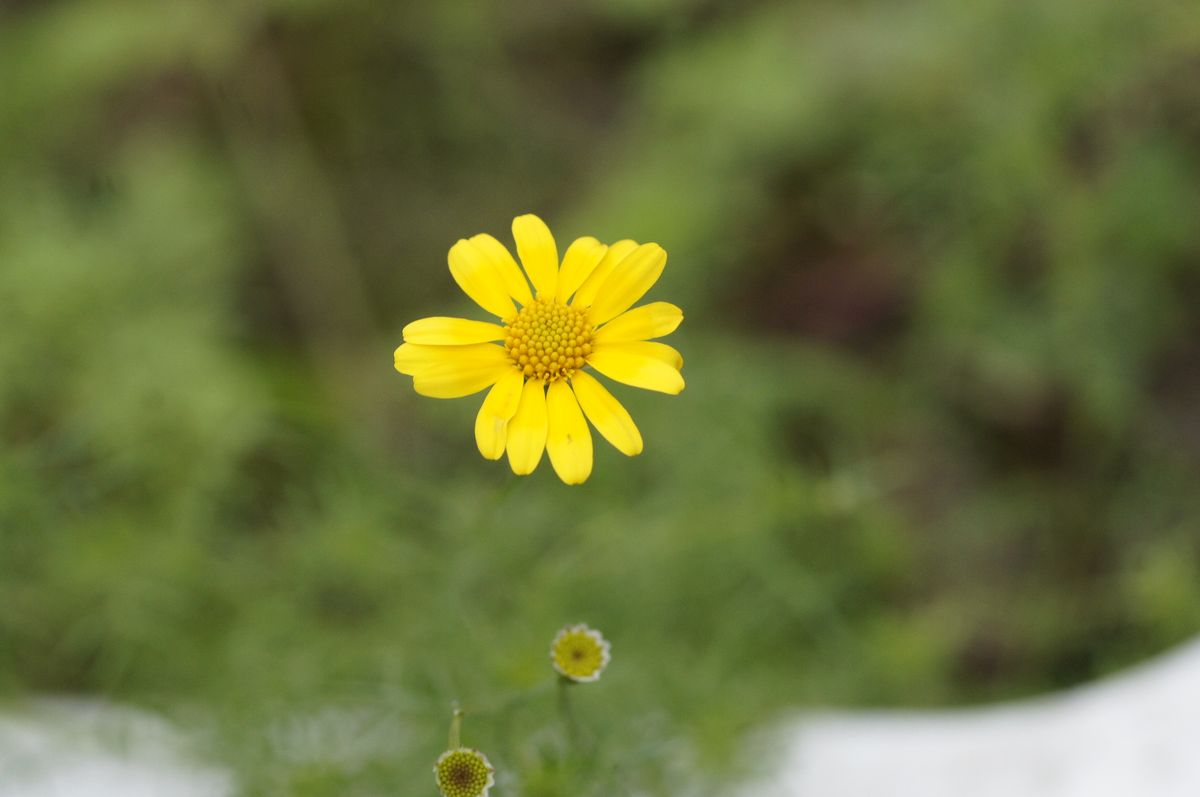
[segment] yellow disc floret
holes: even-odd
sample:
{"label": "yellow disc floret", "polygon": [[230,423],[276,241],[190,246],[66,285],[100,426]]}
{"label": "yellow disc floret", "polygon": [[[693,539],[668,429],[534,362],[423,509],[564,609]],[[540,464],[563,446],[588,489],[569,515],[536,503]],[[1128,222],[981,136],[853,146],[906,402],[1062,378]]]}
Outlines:
{"label": "yellow disc floret", "polygon": [[597,680],[610,659],[610,644],[598,631],[591,629],[586,625],[580,624],[564,627],[556,636],[551,645],[551,661],[554,668],[560,675],[572,681],[581,682],[589,682]]}
{"label": "yellow disc floret", "polygon": [[587,357],[592,351],[592,328],[584,311],[550,299],[539,298],[523,308],[505,327],[505,348],[510,359],[527,377],[549,383],[569,376],[584,366]]}
{"label": "yellow disc floret", "polygon": [[434,769],[439,789],[445,797],[484,797],[494,783],[493,769],[486,757],[479,751],[466,748],[459,748],[443,753],[438,759]]}

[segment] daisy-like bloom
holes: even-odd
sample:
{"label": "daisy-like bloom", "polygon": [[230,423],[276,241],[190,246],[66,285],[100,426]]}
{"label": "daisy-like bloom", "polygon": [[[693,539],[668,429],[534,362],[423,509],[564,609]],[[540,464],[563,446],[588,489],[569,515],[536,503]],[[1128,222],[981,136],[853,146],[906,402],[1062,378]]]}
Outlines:
{"label": "daisy-like bloom", "polygon": [[445,797],[485,797],[494,783],[494,769],[484,754],[474,749],[460,747],[445,752],[438,758],[434,768],[438,788]]}
{"label": "daisy-like bloom", "polygon": [[611,658],[611,645],[598,631],[591,629],[584,623],[565,627],[558,632],[552,643],[550,656],[553,667],[563,677],[576,682],[592,682],[598,680],[603,670]]}
{"label": "daisy-like bloom", "polygon": [[496,461],[506,453],[513,472],[521,476],[534,472],[545,450],[562,482],[579,485],[590,476],[593,459],[592,439],[586,419],[618,450],[631,457],[643,451],[642,435],[627,411],[586,368],[625,384],[675,395],[684,389],[681,354],[672,347],[651,340],[672,333],[682,321],[682,311],[671,303],[655,302],[631,309],[660,277],[668,257],[660,245],[623,240],[607,246],[590,237],[576,239],[560,260],[552,233],[538,216],[524,215],[513,220],[512,231],[528,282],[507,247],[486,233],[459,241],[449,250],[449,271],[464,292],[498,321],[437,317],[415,320],[403,329],[404,342],[395,352],[395,368],[412,377],[416,392],[434,398],[457,398],[490,389],[475,420],[475,438],[482,456]]}

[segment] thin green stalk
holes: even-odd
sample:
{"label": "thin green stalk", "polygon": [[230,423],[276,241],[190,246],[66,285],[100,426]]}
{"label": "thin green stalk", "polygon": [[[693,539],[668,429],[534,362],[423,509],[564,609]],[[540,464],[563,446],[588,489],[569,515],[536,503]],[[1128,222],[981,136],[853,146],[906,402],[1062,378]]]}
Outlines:
{"label": "thin green stalk", "polygon": [[569,745],[573,753],[579,750],[579,732],[570,697],[570,690],[573,685],[569,679],[560,676],[558,680],[558,707],[560,718],[564,724]]}
{"label": "thin green stalk", "polygon": [[462,720],[464,713],[455,703],[448,736],[448,745],[447,749],[454,750],[461,747],[461,728]]}

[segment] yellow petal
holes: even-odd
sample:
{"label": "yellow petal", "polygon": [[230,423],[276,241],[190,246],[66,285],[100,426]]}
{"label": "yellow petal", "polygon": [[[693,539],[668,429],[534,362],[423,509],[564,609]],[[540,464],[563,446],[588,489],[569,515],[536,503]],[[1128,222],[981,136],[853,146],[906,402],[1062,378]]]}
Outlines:
{"label": "yellow petal", "polygon": [[678,370],[682,368],[684,361],[680,352],[669,345],[657,342],[639,342],[636,348],[641,352],[648,356],[656,358]]}
{"label": "yellow petal", "polygon": [[509,296],[503,279],[493,262],[476,246],[465,240],[459,240],[449,251],[448,260],[450,271],[454,279],[463,291],[474,301],[490,313],[503,319],[508,318],[515,314],[515,309]]}
{"label": "yellow petal", "polygon": [[529,305],[533,299],[529,284],[509,250],[493,236],[485,234],[478,234],[469,239],[472,244],[491,260],[499,273],[509,295],[522,305]]}
{"label": "yellow petal", "polygon": [[414,389],[421,395],[436,398],[457,398],[477,393],[492,385],[507,373],[514,369],[510,361],[501,363],[440,367],[421,372],[414,376]]}
{"label": "yellow petal", "polygon": [[437,361],[431,354],[432,347],[404,343],[394,351],[394,366],[400,373],[412,376],[422,367]]}
{"label": "yellow petal", "polygon": [[586,372],[578,371],[572,376],[571,381],[578,403],[587,417],[605,439],[619,451],[628,456],[635,456],[643,451],[643,439],[636,425],[626,409],[620,403],[600,382]]}
{"label": "yellow petal", "polygon": [[659,278],[666,264],[667,254],[661,247],[653,243],[641,245],[618,264],[601,287],[591,306],[589,315],[593,324],[601,324],[624,312],[640,299]]}
{"label": "yellow petal", "polygon": [[581,484],[590,476],[593,462],[593,449],[591,435],[572,388],[565,381],[559,380],[551,383],[547,392],[546,403],[548,418],[548,433],[546,441],[546,449],[555,472],[563,482],[570,485]]}
{"label": "yellow petal", "polygon": [[515,414],[508,424],[506,448],[511,469],[518,475],[527,475],[535,470],[543,454],[548,431],[547,411],[544,384],[537,379],[526,382],[522,391],[518,408]]}
{"label": "yellow petal", "polygon": [[593,337],[596,343],[607,342],[612,343],[642,341],[664,336],[673,332],[683,320],[682,310],[675,305],[665,302],[654,302],[628,311],[618,316],[598,330]]}
{"label": "yellow petal", "polygon": [[632,343],[599,344],[586,361],[596,370],[617,381],[637,387],[676,395],[684,389],[684,381],[678,369],[682,364],[682,357],[671,347],[651,342],[630,342]]}
{"label": "yellow petal", "polygon": [[522,263],[538,295],[553,298],[556,292],[559,262],[555,241],[546,224],[537,215],[527,214],[514,218],[512,225],[512,231]]}
{"label": "yellow petal", "polygon": [[624,239],[609,246],[604,256],[576,292],[573,302],[573,306],[582,307],[590,306],[596,298],[600,288],[617,264],[636,249],[638,245],[635,241]]}
{"label": "yellow petal", "polygon": [[404,340],[410,343],[432,345],[459,345],[485,343],[504,339],[504,328],[494,323],[449,317],[429,317],[412,322],[403,329]]}
{"label": "yellow petal", "polygon": [[491,460],[498,460],[505,452],[507,424],[516,412],[518,407],[524,382],[522,373],[514,369],[504,374],[494,385],[483,402],[476,419],[475,434],[478,447],[484,457]]}
{"label": "yellow petal", "polygon": [[444,366],[460,366],[483,365],[506,361],[510,363],[503,348],[489,343],[469,345],[450,346],[404,343],[394,351],[394,361],[396,369],[402,373],[413,376],[425,371]]}
{"label": "yellow petal", "polygon": [[564,256],[558,278],[557,297],[560,302],[566,302],[592,272],[605,255],[608,248],[593,237],[583,237],[574,241],[568,248]]}

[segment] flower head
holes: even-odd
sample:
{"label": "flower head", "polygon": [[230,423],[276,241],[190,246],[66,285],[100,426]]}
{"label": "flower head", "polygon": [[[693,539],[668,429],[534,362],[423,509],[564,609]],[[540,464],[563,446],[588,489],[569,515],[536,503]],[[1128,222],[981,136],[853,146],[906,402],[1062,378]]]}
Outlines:
{"label": "flower head", "polygon": [[559,631],[552,642],[551,651],[551,661],[554,668],[560,675],[572,681],[581,682],[597,681],[611,657],[611,645],[598,631],[591,629],[584,623],[565,627]]}
{"label": "flower head", "polygon": [[459,241],[449,250],[450,273],[465,293],[498,321],[482,321],[445,317],[423,318],[404,327],[404,343],[395,352],[395,368],[412,377],[416,392],[435,398],[458,398],[489,389],[474,423],[477,446],[485,458],[496,460],[506,453],[512,470],[520,476],[533,472],[546,451],[557,474],[567,484],[583,483],[592,471],[593,451],[587,420],[617,449],[630,457],[642,452],[642,436],[627,411],[587,369],[628,385],[675,395],[684,389],[681,355],[674,348],[652,340],[672,333],[683,320],[681,309],[663,301],[632,308],[661,276],[668,255],[658,244],[623,240],[607,246],[590,237],[576,239],[560,259],[553,236],[539,217],[526,214],[513,220],[513,232],[525,277],[505,245],[486,233]]}
{"label": "flower head", "polygon": [[444,752],[438,759],[434,767],[438,788],[445,797],[485,797],[494,783],[494,769],[484,754],[476,750],[462,747]]}

